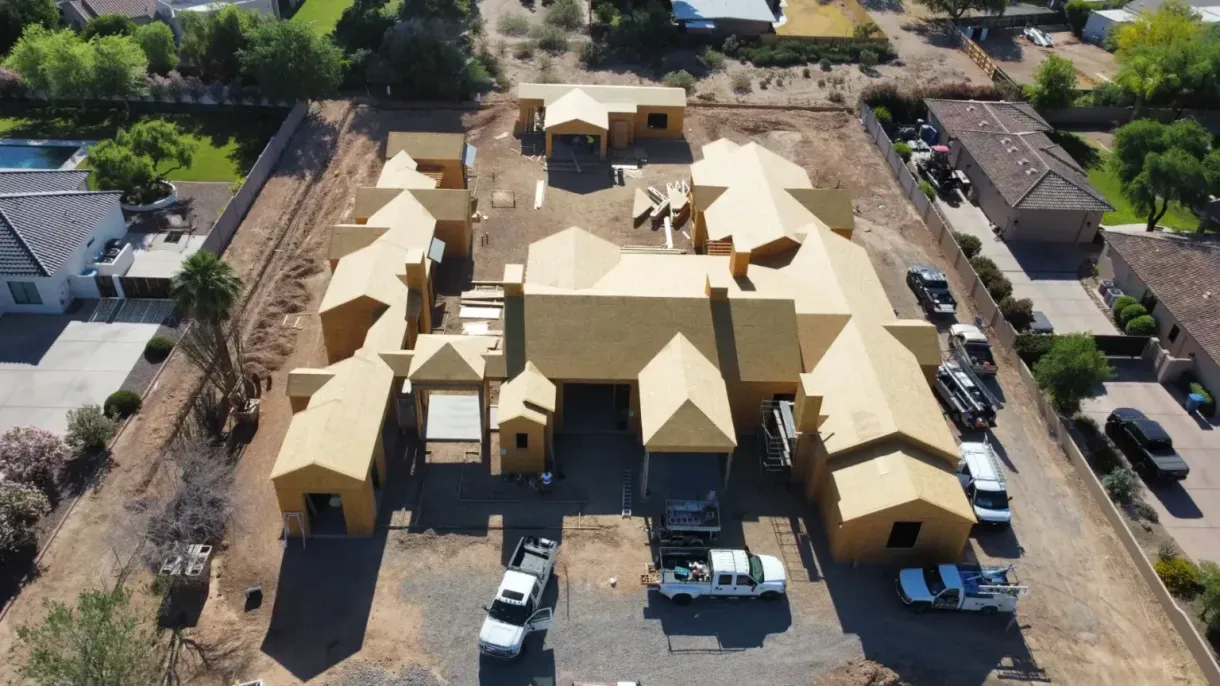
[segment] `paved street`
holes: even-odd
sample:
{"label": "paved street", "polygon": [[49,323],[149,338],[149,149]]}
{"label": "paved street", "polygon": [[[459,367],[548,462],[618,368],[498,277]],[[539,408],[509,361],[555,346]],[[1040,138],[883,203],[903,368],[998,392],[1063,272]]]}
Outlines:
{"label": "paved street", "polygon": [[956,231],[974,235],[982,241],[981,254],[993,260],[1012,283],[1014,298],[1028,298],[1034,302],[1034,309],[1044,313],[1058,333],[1092,332],[1098,334],[1114,334],[1119,333],[1110,319],[1091,298],[1077,278],[1077,268],[1086,255],[1074,245],[1038,243],[1007,243],[996,239],[982,210],[964,200],[955,207],[938,200],[939,206]]}
{"label": "paved street", "polygon": [[1117,379],[1105,384],[1105,394],[1085,402],[1084,411],[1102,425],[1111,410],[1117,407],[1133,407],[1160,423],[1173,439],[1175,447],[1190,465],[1190,474],[1185,481],[1149,489],[1151,495],[1145,498],[1158,513],[1162,523],[1186,554],[1196,560],[1220,561],[1220,475],[1220,438],[1216,420],[1209,422],[1186,413],[1180,396],[1155,381],[1149,366],[1139,360],[1111,360],[1117,371]]}
{"label": "paved street", "polygon": [[68,315],[7,315],[0,319],[0,432],[16,426],[32,425],[62,433],[65,429],[65,411],[86,404],[102,404],[111,393],[118,390],[142,354],[146,344],[172,309],[167,301],[127,301],[131,304],[113,322],[91,321],[95,303],[88,303],[76,313]]}

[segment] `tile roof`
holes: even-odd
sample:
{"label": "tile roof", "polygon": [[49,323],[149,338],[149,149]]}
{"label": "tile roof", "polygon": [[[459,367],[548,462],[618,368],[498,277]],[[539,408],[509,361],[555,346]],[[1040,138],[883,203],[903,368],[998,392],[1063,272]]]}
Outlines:
{"label": "tile roof", "polygon": [[0,274],[7,276],[50,276],[58,272],[85,239],[92,235],[97,225],[106,215],[118,206],[120,192],[52,192],[0,196]]}
{"label": "tile roof", "polygon": [[1140,234],[1105,231],[1103,235],[1110,249],[1121,257],[1156,296],[1159,303],[1165,306],[1214,361],[1220,362],[1220,243],[1211,240],[1161,234]]}
{"label": "tile roof", "polygon": [[1069,155],[1040,132],[1021,134],[964,130],[954,134],[1010,206],[1022,209],[1054,210],[1108,211],[1113,209],[1101,193],[1092,187],[1084,173],[1073,163],[1068,163]]}
{"label": "tile roof", "polygon": [[0,172],[0,195],[34,193],[54,191],[75,191],[80,190],[89,173],[87,170],[15,170]]}
{"label": "tile roof", "polygon": [[958,131],[967,130],[995,131],[1014,133],[1054,130],[1028,103],[948,100],[929,99],[924,101],[929,110],[944,127],[951,136],[956,136]]}
{"label": "tile roof", "polygon": [[94,17],[106,14],[119,14],[133,18],[154,16],[156,12],[156,0],[80,0],[79,4],[84,6],[88,13]]}

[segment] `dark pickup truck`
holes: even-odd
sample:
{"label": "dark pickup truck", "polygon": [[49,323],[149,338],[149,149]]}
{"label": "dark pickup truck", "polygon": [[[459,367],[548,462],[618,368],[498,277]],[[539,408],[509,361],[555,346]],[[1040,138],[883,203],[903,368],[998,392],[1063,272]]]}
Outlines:
{"label": "dark pickup truck", "polygon": [[1106,423],[1106,431],[1128,458],[1137,472],[1152,480],[1183,480],[1189,475],[1189,466],[1173,447],[1172,439],[1158,423],[1148,418],[1138,410],[1130,408],[1117,408],[1108,416]]}

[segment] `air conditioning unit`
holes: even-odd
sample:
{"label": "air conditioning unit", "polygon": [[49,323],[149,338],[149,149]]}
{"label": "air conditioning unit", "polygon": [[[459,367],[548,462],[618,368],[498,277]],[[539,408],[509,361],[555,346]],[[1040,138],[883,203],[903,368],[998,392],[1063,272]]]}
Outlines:
{"label": "air conditioning unit", "polygon": [[1103,296],[1111,289],[1116,288],[1115,283],[1111,280],[1102,280],[1099,284],[1099,294]]}
{"label": "air conditioning unit", "polygon": [[1107,307],[1113,307],[1113,302],[1118,298],[1124,295],[1124,292],[1118,288],[1111,288],[1106,291],[1104,296]]}

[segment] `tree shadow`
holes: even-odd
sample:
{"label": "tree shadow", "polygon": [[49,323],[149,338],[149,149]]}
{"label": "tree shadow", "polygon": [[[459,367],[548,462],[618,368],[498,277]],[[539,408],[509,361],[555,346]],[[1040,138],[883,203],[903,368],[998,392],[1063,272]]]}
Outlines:
{"label": "tree shadow", "polygon": [[905,12],[905,5],[903,0],[861,0],[861,4],[868,12]]}
{"label": "tree shadow", "polygon": [[944,21],[928,19],[918,19],[902,25],[902,30],[919,36],[928,44],[935,47],[951,49],[958,49],[960,40],[956,32]]}
{"label": "tree shadow", "polygon": [[1085,170],[1097,168],[1105,161],[1096,148],[1089,144],[1085,138],[1074,132],[1062,130],[1054,130],[1047,134],[1052,141],[1060,146]]}

